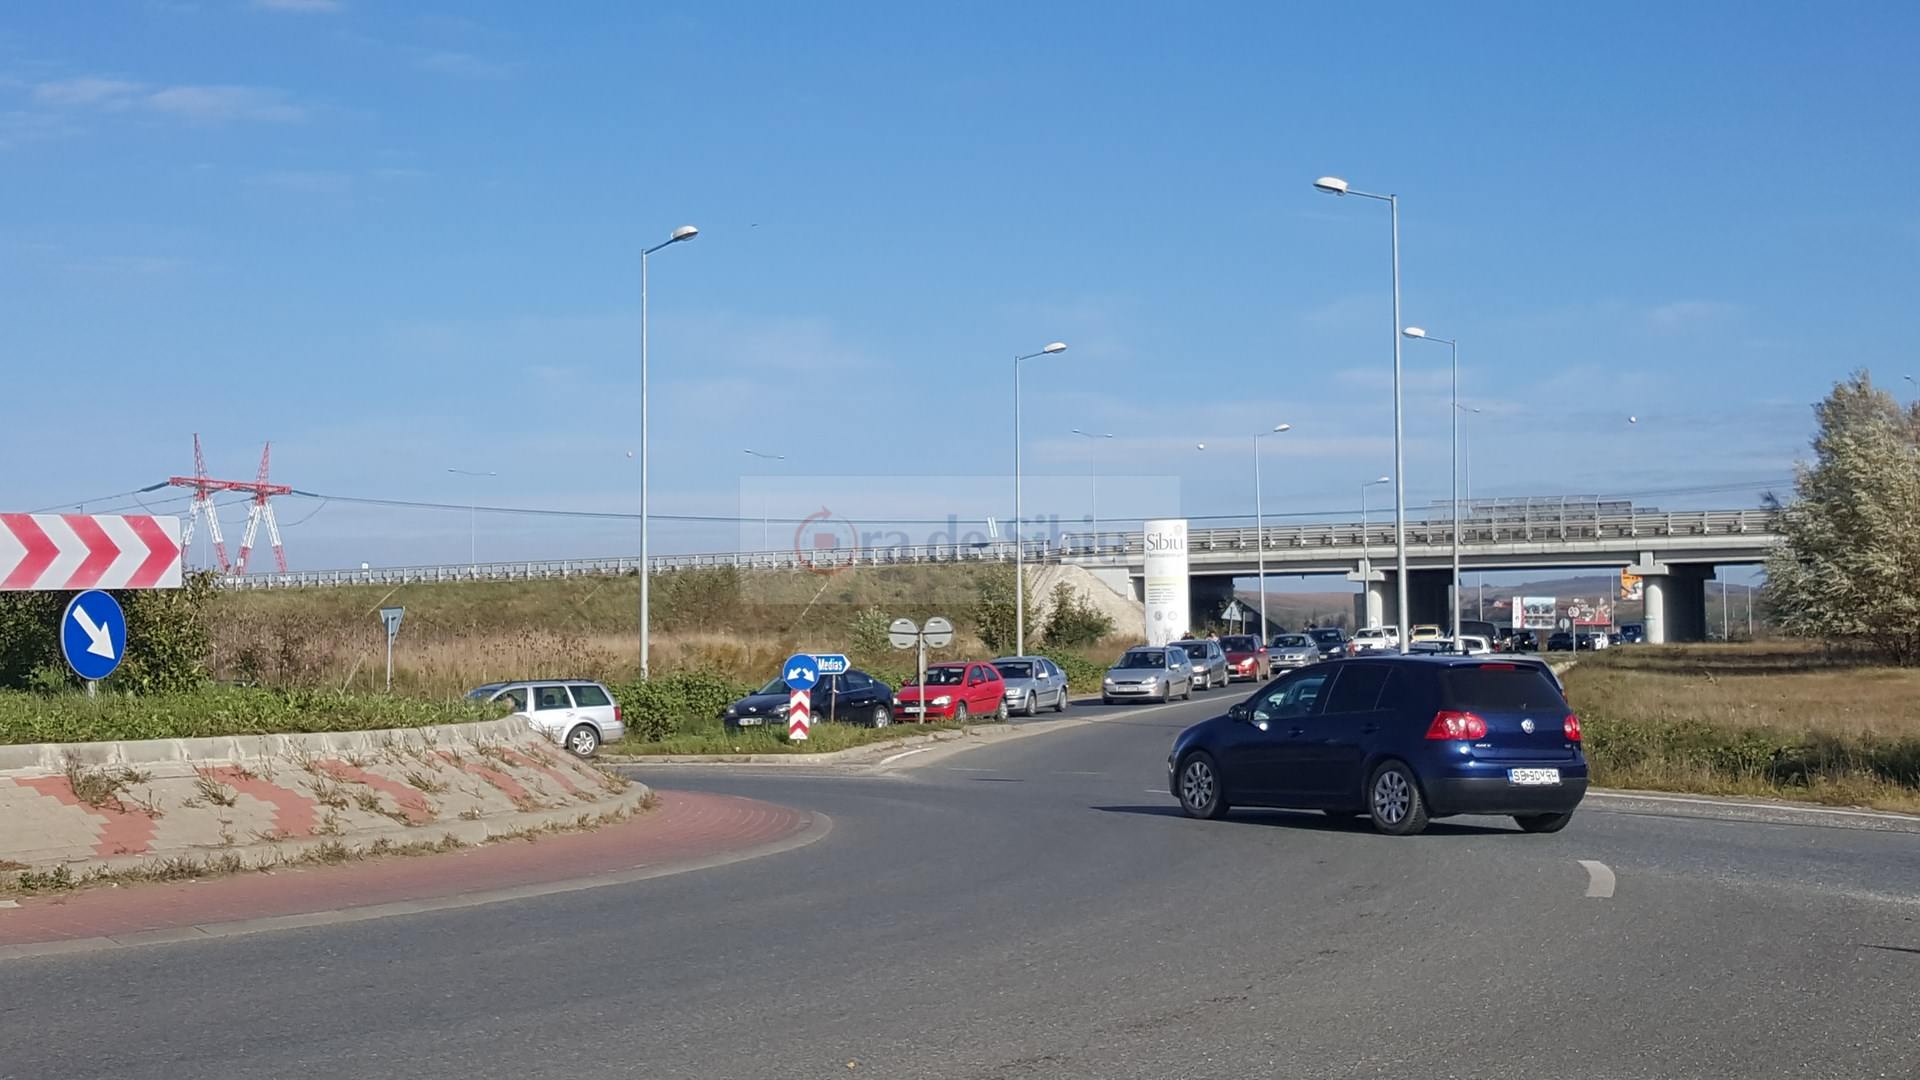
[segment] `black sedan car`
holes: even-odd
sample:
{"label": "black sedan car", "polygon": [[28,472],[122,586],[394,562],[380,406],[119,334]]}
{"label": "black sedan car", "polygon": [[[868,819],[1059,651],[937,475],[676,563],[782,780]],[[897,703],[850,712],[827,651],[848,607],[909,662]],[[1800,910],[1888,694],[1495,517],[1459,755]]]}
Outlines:
{"label": "black sedan car", "polygon": [[1540,645],[1538,637],[1534,631],[1525,629],[1518,629],[1510,632],[1505,645],[1502,651],[1511,652],[1534,652],[1539,650]]}
{"label": "black sedan car", "polygon": [[1190,727],[1177,738],[1168,759],[1168,787],[1188,816],[1219,819],[1234,805],[1324,810],[1334,816],[1367,815],[1378,831],[1398,836],[1421,832],[1430,819],[1458,814],[1511,815],[1526,832],[1555,832],[1565,827],[1587,790],[1588,774],[1579,722],[1547,667],[1538,661],[1450,655],[1382,655],[1316,664],[1278,678],[1219,716]]}
{"label": "black sedan car", "polygon": [[[893,690],[888,684],[856,669],[842,673],[822,676],[811,692],[810,703],[811,723],[846,722],[881,727],[891,723],[894,703]],[[790,703],[790,690],[782,679],[776,678],[758,690],[728,705],[722,715],[725,726],[731,729],[769,725],[784,726]]]}
{"label": "black sedan car", "polygon": [[1549,635],[1546,645],[1546,652],[1565,651],[1574,651],[1575,645],[1574,635],[1564,631],[1557,631]]}

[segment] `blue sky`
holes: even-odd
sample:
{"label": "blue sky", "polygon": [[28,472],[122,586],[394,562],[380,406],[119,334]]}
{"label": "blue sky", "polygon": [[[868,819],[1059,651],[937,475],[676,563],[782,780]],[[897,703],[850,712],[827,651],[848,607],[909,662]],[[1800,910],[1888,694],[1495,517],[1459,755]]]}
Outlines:
{"label": "blue sky", "polygon": [[[1477,495],[1622,492],[1662,506],[1745,505],[1804,450],[1812,401],[1855,366],[1902,390],[1919,370],[1909,324],[1920,273],[1920,159],[1915,8],[1716,5],[1049,5],[377,4],[367,0],[19,3],[0,14],[0,287],[6,290],[11,421],[0,433],[8,508],[31,509],[128,490],[191,468],[190,434],[201,432],[214,473],[249,477],[270,438],[276,477],[306,490],[357,496],[622,512],[635,503],[640,249],[690,221],[702,236],[654,257],[653,508],[662,514],[803,516],[834,491],[850,517],[1010,514],[1010,356],[1060,338],[1072,348],[1025,370],[1029,512],[1081,516],[1091,447],[1068,429],[1101,430],[1101,515],[1247,513],[1252,499],[1245,435],[1287,421],[1264,460],[1268,512],[1353,511],[1360,480],[1391,470],[1385,207],[1312,191],[1323,173],[1401,195],[1405,321],[1461,340]],[[468,516],[288,500],[280,508],[295,566],[466,559]],[[1409,505],[1448,495],[1446,349],[1407,348]],[[631,552],[626,523],[481,515],[481,558]],[[662,522],[663,550],[735,547],[741,528]],[[774,468],[740,453],[748,446],[788,455]],[[472,485],[447,467],[498,472]]]}

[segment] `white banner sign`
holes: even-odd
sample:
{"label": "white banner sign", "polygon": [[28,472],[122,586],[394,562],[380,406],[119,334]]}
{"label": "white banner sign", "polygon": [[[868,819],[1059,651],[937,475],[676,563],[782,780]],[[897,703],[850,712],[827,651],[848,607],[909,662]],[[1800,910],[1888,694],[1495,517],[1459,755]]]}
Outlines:
{"label": "white banner sign", "polygon": [[1188,525],[1186,519],[1158,519],[1144,522],[1144,592],[1147,641],[1149,645],[1161,645],[1186,637],[1189,630],[1189,568],[1187,543]]}

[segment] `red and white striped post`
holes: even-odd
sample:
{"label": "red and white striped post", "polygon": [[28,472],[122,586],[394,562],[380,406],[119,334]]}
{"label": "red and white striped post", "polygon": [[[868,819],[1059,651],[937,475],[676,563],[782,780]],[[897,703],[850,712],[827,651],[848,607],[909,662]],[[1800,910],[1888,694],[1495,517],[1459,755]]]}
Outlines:
{"label": "red and white striped post", "polygon": [[809,738],[810,722],[810,690],[792,689],[790,693],[790,700],[788,718],[788,741],[805,741]]}

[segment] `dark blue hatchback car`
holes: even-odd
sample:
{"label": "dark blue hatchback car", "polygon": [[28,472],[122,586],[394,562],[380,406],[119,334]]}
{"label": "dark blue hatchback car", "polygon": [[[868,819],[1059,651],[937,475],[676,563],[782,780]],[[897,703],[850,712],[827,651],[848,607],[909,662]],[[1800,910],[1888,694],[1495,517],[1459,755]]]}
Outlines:
{"label": "dark blue hatchback car", "polygon": [[1330,814],[1370,816],[1378,831],[1401,836],[1422,831],[1429,819],[1459,814],[1511,815],[1529,833],[1563,829],[1586,792],[1589,777],[1578,723],[1550,670],[1538,661],[1440,655],[1388,655],[1332,661],[1303,668],[1273,680],[1222,715],[1187,728],[1176,740],[1168,761],[1170,790],[1191,817],[1219,818],[1233,805],[1324,810]]}

